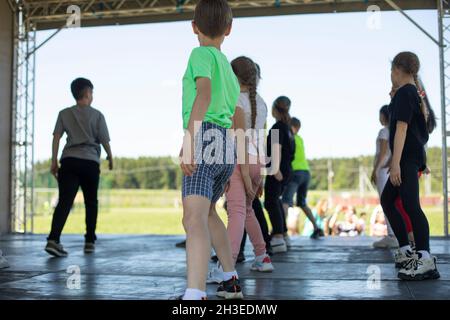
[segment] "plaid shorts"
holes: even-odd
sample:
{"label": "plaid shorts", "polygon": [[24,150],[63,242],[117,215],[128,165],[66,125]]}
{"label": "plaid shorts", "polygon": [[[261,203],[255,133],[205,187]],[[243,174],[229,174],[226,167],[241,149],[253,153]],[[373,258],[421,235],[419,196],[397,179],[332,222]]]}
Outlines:
{"label": "plaid shorts", "polygon": [[182,198],[192,195],[203,196],[209,199],[213,203],[217,202],[224,192],[225,187],[231,176],[235,167],[236,155],[234,141],[227,133],[227,129],[208,122],[203,122],[201,131],[196,138],[196,146],[202,146],[195,149],[195,162],[197,165],[196,169],[192,176],[183,176],[182,187]]}

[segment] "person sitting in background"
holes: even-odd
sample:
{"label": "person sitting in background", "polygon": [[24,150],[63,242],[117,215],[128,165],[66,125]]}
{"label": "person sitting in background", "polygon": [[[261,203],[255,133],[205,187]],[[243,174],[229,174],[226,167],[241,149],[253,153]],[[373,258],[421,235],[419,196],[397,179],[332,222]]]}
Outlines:
{"label": "person sitting in background", "polygon": [[[364,225],[362,225],[356,213],[356,209],[352,206],[344,207],[339,204],[336,208],[335,212],[331,218],[329,223],[329,227],[332,231],[332,235],[347,236],[354,237],[352,236],[357,236],[363,233],[364,229]],[[343,212],[344,214],[344,221],[338,221],[339,214]]]}
{"label": "person sitting in background", "polygon": [[388,229],[385,218],[384,213],[381,206],[377,206],[374,210],[371,217],[370,222],[370,230],[369,234],[370,236],[381,237],[387,236],[388,232]]}
{"label": "person sitting in background", "polygon": [[[317,203],[315,207],[312,211],[312,213],[318,227],[324,231],[324,235],[329,235],[328,220],[327,214],[329,209],[328,200],[324,199],[320,199]],[[305,220],[304,229],[303,227],[302,236],[309,236],[309,237],[313,234],[315,229],[313,225],[310,220]]]}

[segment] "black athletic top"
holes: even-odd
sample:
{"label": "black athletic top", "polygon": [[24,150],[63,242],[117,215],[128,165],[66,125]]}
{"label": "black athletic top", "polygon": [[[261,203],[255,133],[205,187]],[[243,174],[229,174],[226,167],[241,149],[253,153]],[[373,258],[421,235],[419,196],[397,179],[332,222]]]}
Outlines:
{"label": "black athletic top", "polygon": [[[278,120],[272,127],[269,131],[267,139],[267,154],[270,158],[271,154],[271,146],[272,138],[274,135],[274,130],[278,130],[279,142],[281,146],[281,157],[280,170],[283,176],[283,182],[287,181],[291,174],[292,170],[291,163],[294,158],[295,150],[295,142],[294,137],[288,125]],[[267,163],[267,167],[271,167],[271,162]]]}
{"label": "black athletic top", "polygon": [[413,84],[407,84],[399,88],[392,100],[390,111],[390,137],[389,141],[391,150],[394,151],[394,141],[396,130],[397,121],[406,122],[408,125],[405,142],[401,158],[401,162],[413,162],[422,167],[426,166],[426,157],[425,146],[429,137],[426,121],[420,107],[420,98],[418,94],[417,89]]}

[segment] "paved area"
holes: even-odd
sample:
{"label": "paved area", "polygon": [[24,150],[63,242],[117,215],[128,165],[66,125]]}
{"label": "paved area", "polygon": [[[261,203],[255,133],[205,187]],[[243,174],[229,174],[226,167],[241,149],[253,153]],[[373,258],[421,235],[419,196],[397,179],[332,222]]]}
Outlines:
{"label": "paved area", "polygon": [[[180,236],[137,235],[132,236],[118,235],[100,235],[95,254],[87,255],[83,253],[83,237],[79,235],[67,235],[62,238],[63,245],[69,252],[69,257],[60,259],[50,257],[43,249],[45,244],[45,235],[11,235],[0,237],[0,247],[10,263],[10,268],[0,270],[0,299],[167,299],[182,292],[185,286],[185,251],[173,245],[184,238]],[[406,282],[397,280],[390,250],[371,249],[372,239],[368,237],[352,238],[327,238],[316,241],[301,237],[294,239],[292,249],[287,253],[274,256],[273,261],[276,269],[273,273],[265,274],[249,271],[253,256],[250,245],[246,249],[247,261],[237,266],[247,299],[450,299],[450,239],[434,238],[431,243],[432,251],[438,258],[438,268],[441,274],[441,280],[418,282]],[[71,266],[79,266],[81,284],[79,289],[69,289],[67,284],[71,276],[66,270]],[[217,286],[208,285],[208,295],[212,300]],[[379,274],[380,282],[368,282],[369,277],[376,279]]]}

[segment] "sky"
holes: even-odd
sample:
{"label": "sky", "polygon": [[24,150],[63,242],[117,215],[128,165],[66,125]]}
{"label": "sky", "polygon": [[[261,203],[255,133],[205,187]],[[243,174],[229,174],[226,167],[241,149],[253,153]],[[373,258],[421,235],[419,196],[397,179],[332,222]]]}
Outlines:
{"label": "sky", "polygon": [[[368,21],[373,21],[373,13],[352,13],[301,15],[234,19],[232,33],[225,40],[222,50],[230,60],[241,55],[249,56],[261,66],[262,78],[258,91],[270,108],[275,98],[285,94],[292,100],[291,115],[302,120],[301,134],[305,141],[306,153],[309,158],[334,157],[349,157],[373,154],[375,150],[375,140],[379,129],[378,112],[383,104],[389,103],[390,79],[390,62],[399,51],[415,51],[423,64],[420,72],[434,111],[440,118],[439,65],[438,46],[398,12],[380,12],[378,28],[368,27]],[[70,81],[79,76],[88,78],[94,83],[94,101],[92,105],[105,115],[109,127],[113,155],[131,157],[177,155],[181,146],[182,134],[181,101],[181,82],[190,52],[198,43],[189,22],[178,22],[87,28],[76,28],[64,30],[37,51],[35,152],[37,161],[50,158],[52,133],[59,110],[74,104],[70,91]],[[421,26],[437,39],[437,16],[435,11],[407,11]],[[440,146],[440,126],[430,138],[429,146]],[[38,43],[47,38],[53,31],[40,31],[38,35]],[[269,112],[268,127],[275,123]]]}

